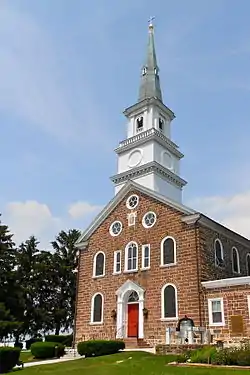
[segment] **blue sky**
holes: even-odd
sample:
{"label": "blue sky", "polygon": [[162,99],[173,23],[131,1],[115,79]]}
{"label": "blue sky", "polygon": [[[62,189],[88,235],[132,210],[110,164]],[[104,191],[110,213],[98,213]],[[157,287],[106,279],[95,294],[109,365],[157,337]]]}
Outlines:
{"label": "blue sky", "polygon": [[167,0],[163,1],[133,0],[122,1],[112,0],[44,0],[39,2],[31,0],[0,0],[0,104],[1,142],[1,181],[0,210],[3,214],[2,220],[9,224],[19,242],[31,234],[37,235],[44,247],[60,229],[75,227],[83,229],[100,208],[112,198],[114,191],[109,176],[116,173],[116,156],[113,150],[125,136],[126,121],[122,114],[123,109],[135,103],[138,93],[140,71],[145,55],[147,39],[147,21],[150,15],[155,16],[155,38],[164,102],[177,114],[172,126],[173,139],[185,155],[182,165],[182,177],[189,181],[184,191],[184,203],[201,210],[247,236],[250,226],[249,212],[250,208],[249,140],[250,136],[250,68],[250,25],[249,21],[250,5],[249,0],[241,0],[239,6],[237,0]]}

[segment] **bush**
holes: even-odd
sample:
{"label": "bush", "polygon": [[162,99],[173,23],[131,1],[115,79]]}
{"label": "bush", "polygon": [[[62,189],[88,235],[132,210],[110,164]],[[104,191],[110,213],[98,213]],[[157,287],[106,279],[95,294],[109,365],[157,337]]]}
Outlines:
{"label": "bush", "polygon": [[73,336],[73,334],[69,335],[49,335],[45,336],[45,341],[48,342],[55,342],[60,343],[66,346],[72,346]]}
{"label": "bush", "polygon": [[31,352],[34,357],[38,359],[44,359],[49,358],[60,357],[64,355],[65,354],[64,349],[66,348],[62,344],[54,342],[36,342],[31,345]]}
{"label": "bush", "polygon": [[236,347],[232,348],[227,348],[219,350],[216,354],[212,359],[212,363],[214,364],[223,365],[231,365],[246,366],[250,366],[250,346],[248,345],[244,345],[244,346],[237,348]]}
{"label": "bush", "polygon": [[204,346],[206,347],[191,352],[190,357],[191,362],[196,363],[210,363],[212,362],[214,357],[216,356],[217,352],[216,348],[213,346]]}
{"label": "bush", "polygon": [[23,347],[23,343],[19,342],[15,342],[14,345],[14,347],[20,348],[22,351]]}
{"label": "bush", "polygon": [[17,348],[9,347],[0,347],[0,373],[5,373],[10,371],[18,362],[20,354],[21,349],[16,347]]}
{"label": "bush", "polygon": [[115,340],[89,340],[91,341],[80,342],[78,343],[77,348],[78,353],[82,356],[85,355],[85,357],[98,356],[117,353],[119,350],[123,350],[125,347],[125,345],[123,341]]}
{"label": "bush", "polygon": [[29,350],[32,344],[38,342],[42,342],[43,340],[44,339],[40,338],[36,337],[38,338],[32,338],[28,340],[26,340],[26,349]]}

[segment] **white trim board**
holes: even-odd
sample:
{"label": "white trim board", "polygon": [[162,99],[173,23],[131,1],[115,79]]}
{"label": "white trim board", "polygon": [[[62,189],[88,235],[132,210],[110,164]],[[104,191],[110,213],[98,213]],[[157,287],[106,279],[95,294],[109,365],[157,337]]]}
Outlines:
{"label": "white trim board", "polygon": [[231,286],[248,285],[249,285],[250,288],[250,276],[246,276],[242,277],[229,278],[217,280],[203,282],[201,283],[204,288],[207,289],[211,289],[222,288]]}

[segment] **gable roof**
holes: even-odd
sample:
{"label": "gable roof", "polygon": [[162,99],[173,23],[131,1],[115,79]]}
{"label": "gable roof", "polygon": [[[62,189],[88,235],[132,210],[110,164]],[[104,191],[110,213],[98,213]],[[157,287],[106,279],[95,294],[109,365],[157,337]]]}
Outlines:
{"label": "gable roof", "polygon": [[77,247],[81,247],[90,237],[93,233],[103,222],[124,198],[130,191],[135,190],[142,193],[163,203],[187,215],[192,215],[198,212],[191,209],[160,194],[134,182],[134,181],[129,180],[115,196],[114,198],[109,201],[109,202],[81,235],[77,241],[76,244]]}

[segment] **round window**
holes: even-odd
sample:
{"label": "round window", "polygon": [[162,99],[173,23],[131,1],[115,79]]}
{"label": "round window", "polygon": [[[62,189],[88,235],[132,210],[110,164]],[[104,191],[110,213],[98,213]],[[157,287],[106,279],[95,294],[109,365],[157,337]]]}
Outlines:
{"label": "round window", "polygon": [[117,236],[121,233],[122,229],[122,223],[120,221],[116,221],[112,223],[110,227],[109,231],[112,236]]}
{"label": "round window", "polygon": [[145,214],[142,220],[142,223],[145,228],[149,228],[153,226],[156,222],[156,214],[153,212],[149,212]]}
{"label": "round window", "polygon": [[137,207],[137,206],[139,202],[139,197],[136,195],[132,195],[127,199],[126,204],[126,205],[128,209],[132,209],[136,207]]}

